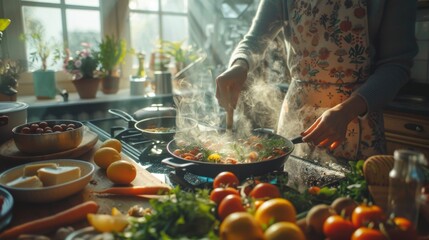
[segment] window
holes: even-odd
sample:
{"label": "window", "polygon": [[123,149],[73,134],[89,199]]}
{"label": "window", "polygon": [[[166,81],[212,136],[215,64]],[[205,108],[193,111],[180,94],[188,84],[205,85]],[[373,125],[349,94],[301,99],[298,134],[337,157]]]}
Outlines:
{"label": "window", "polygon": [[[101,22],[99,0],[22,0],[22,14],[24,26],[24,33],[28,35],[33,33],[38,32],[42,35],[43,39],[53,46],[57,49],[69,48],[73,52],[81,49],[81,43],[86,42],[96,47],[101,38]],[[29,70],[35,70],[40,68],[40,63],[32,61],[32,55],[35,51],[34,47],[27,42],[26,47],[27,60],[29,58]],[[54,70],[59,70],[62,66],[60,60],[54,66],[54,54],[50,54],[48,61],[48,68]]]}
{"label": "window", "polygon": [[130,18],[130,25],[131,45],[136,51],[143,52],[147,55],[151,53],[156,48],[156,44],[158,40],[177,41],[187,41],[189,35],[188,12],[188,4],[187,0],[129,0]]}

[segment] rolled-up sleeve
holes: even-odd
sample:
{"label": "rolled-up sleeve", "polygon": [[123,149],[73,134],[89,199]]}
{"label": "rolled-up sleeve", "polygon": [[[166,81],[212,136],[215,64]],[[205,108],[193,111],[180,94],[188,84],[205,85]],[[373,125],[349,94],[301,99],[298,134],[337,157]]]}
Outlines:
{"label": "rolled-up sleeve", "polygon": [[390,0],[385,2],[382,12],[382,17],[379,23],[380,25],[374,39],[375,52],[374,71],[365,84],[360,87],[355,93],[359,95],[367,102],[368,112],[377,111],[381,110],[389,101],[393,100],[395,96],[403,85],[408,82],[414,57],[417,53],[418,49],[415,37],[416,0]]}
{"label": "rolled-up sleeve", "polygon": [[238,58],[247,61],[250,70],[254,69],[259,62],[263,59],[263,56],[269,44],[277,35],[282,28],[283,24],[282,10],[282,1],[278,0],[262,0],[258,8],[256,15],[248,32],[234,50],[229,62],[230,67]]}

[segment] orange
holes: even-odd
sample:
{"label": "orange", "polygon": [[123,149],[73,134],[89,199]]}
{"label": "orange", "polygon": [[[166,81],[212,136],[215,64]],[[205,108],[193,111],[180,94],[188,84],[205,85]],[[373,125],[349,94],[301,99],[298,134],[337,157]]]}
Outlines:
{"label": "orange", "polygon": [[223,220],[221,224],[219,233],[220,239],[227,240],[231,239],[232,240],[260,240],[264,239],[263,235],[263,231],[260,225],[250,213],[246,212],[236,212],[229,215]]}
{"label": "orange", "polygon": [[135,166],[131,163],[125,160],[121,160],[113,162],[109,167],[108,167],[106,172],[108,179],[117,184],[130,184],[135,178],[137,174],[137,171]]}
{"label": "orange", "polygon": [[107,169],[110,164],[116,161],[121,160],[121,156],[119,152],[115,149],[110,147],[102,147],[104,148],[99,148],[94,154],[94,155],[93,159],[95,164],[101,168],[106,169]]}
{"label": "orange", "polygon": [[120,153],[122,150],[122,146],[121,142],[117,139],[113,138],[105,140],[101,145],[100,148],[107,147],[111,147],[115,149]]}
{"label": "orange", "polygon": [[264,234],[266,240],[282,240],[287,239],[300,240],[304,240],[306,239],[305,235],[301,229],[294,223],[288,222],[278,222],[267,228]]}
{"label": "orange", "polygon": [[266,201],[261,204],[258,208],[255,213],[255,217],[258,222],[264,226],[268,226],[273,223],[285,221],[286,222],[291,222],[296,223],[296,212],[295,208],[289,200],[282,198],[274,198]]}

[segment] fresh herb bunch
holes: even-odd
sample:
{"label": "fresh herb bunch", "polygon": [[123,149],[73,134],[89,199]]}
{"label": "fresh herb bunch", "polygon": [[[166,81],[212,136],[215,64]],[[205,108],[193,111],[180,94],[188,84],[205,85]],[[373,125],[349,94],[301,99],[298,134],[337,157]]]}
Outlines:
{"label": "fresh herb bunch", "polygon": [[154,213],[146,216],[142,218],[138,218],[131,222],[129,228],[123,233],[118,234],[120,239],[137,239],[141,240],[176,239],[217,239],[216,233],[219,223],[214,212],[216,207],[214,202],[210,201],[208,189],[200,189],[195,192],[190,192],[181,190],[177,187],[172,191],[173,195],[166,199],[152,199],[150,203]]}
{"label": "fresh herb bunch", "polygon": [[98,59],[94,55],[91,49],[89,44],[85,43],[82,43],[83,48],[81,51],[77,51],[74,57],[71,56],[69,49],[66,49],[66,56],[64,62],[64,69],[69,73],[73,75],[76,80],[81,78],[85,79],[89,79],[98,77],[99,73],[97,69],[99,68],[99,63]]}

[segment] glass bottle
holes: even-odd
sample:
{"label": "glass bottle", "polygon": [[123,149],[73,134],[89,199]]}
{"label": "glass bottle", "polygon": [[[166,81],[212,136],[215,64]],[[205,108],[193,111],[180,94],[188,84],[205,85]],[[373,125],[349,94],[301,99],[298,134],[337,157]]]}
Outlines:
{"label": "glass bottle", "polygon": [[399,217],[405,217],[411,221],[417,226],[420,201],[421,188],[423,180],[423,176],[420,172],[419,167],[420,163],[424,162],[424,155],[420,152],[409,150],[402,149],[394,151],[394,166],[389,175],[388,215],[390,216]]}
{"label": "glass bottle", "polygon": [[144,63],[145,59],[145,57],[144,53],[137,53],[138,63],[139,64],[136,76],[138,78],[142,78],[146,76]]}

